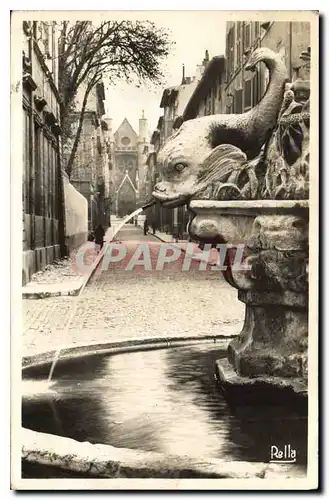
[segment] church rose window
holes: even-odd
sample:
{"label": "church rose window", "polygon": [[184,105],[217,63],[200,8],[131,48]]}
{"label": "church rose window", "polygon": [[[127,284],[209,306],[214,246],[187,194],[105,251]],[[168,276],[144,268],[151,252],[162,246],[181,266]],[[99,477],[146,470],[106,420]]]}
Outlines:
{"label": "church rose window", "polygon": [[128,146],[130,143],[130,139],[128,137],[124,137],[121,139],[121,143],[125,146]]}

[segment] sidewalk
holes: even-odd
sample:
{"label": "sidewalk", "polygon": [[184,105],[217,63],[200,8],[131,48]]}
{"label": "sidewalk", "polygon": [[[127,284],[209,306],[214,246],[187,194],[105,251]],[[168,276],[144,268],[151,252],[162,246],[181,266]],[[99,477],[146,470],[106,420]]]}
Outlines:
{"label": "sidewalk", "polygon": [[[74,296],[78,295],[80,290],[89,280],[94,269],[90,265],[90,272],[83,274],[77,267],[75,261],[76,251],[71,256],[46,266],[44,270],[34,274],[31,281],[22,287],[22,298],[27,299],[42,299],[51,297],[68,296]],[[118,220],[114,220],[112,226],[106,232],[104,239],[105,241],[110,240],[117,226],[122,221]],[[86,255],[86,264],[95,262],[98,256],[98,252],[95,246],[95,251],[90,251]]]}
{"label": "sidewalk", "polygon": [[[157,238],[161,241],[167,243],[172,243],[176,245],[187,245],[188,241],[187,239],[178,240],[174,239],[173,235],[163,232],[157,230],[155,234],[154,235],[151,231],[147,231],[151,234]],[[143,220],[139,219],[138,221],[138,225],[143,229],[144,218]]]}

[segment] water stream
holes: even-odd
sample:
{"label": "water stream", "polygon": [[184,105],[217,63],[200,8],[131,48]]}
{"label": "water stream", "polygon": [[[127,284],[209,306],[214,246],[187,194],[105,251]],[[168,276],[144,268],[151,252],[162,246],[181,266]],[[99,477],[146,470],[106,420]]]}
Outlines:
{"label": "water stream", "polygon": [[[147,208],[154,204],[156,202],[152,201],[142,207],[137,209],[133,212],[124,218],[122,222],[116,227],[110,239],[105,242],[105,244],[93,264],[93,269],[96,269],[99,263],[103,257],[106,252],[107,246],[115,237],[123,227],[126,224],[134,217],[138,216],[142,212]],[[74,301],[69,317],[68,321],[63,330],[62,334],[64,338],[67,338],[68,331],[70,327],[72,320],[76,313],[82,295],[86,285],[88,281],[85,281]],[[54,358],[51,365],[48,378],[48,386],[50,385],[53,375],[55,369],[61,353],[61,352],[66,345],[62,345],[55,353]]]}

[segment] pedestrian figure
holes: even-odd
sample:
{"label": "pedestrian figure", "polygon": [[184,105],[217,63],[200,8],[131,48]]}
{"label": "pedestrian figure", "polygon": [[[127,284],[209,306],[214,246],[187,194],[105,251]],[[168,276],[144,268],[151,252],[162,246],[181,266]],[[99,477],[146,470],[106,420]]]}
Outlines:
{"label": "pedestrian figure", "polygon": [[95,236],[93,231],[91,231],[88,235],[88,241],[93,242],[95,240]]}
{"label": "pedestrian figure", "polygon": [[144,223],[144,235],[146,235],[148,231],[149,226],[147,218],[145,218]]}
{"label": "pedestrian figure", "polygon": [[152,228],[153,236],[156,232],[156,223],[154,219],[152,221]]}
{"label": "pedestrian figure", "polygon": [[98,245],[100,245],[100,250],[103,246],[104,242],[104,237],[105,233],[104,229],[101,224],[99,224],[96,229],[95,232],[95,243]]}

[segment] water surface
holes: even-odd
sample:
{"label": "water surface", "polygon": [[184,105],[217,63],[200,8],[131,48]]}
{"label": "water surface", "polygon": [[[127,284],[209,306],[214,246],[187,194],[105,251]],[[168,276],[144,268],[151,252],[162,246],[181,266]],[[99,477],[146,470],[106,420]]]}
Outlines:
{"label": "water surface", "polygon": [[215,344],[196,344],[185,347],[172,347],[163,349],[111,355],[102,355],[66,362],[60,361],[56,368],[50,392],[42,373],[25,375],[22,419],[24,426],[34,430],[55,434],[93,443],[104,443],[119,447],[142,449],[171,454],[184,454],[232,460],[269,462],[271,445],[280,447],[289,444],[297,450],[297,464],[306,465],[307,419],[278,405],[270,408],[240,406],[230,407],[219,390],[214,377],[214,361],[227,354]]}

